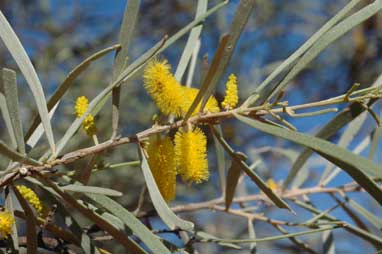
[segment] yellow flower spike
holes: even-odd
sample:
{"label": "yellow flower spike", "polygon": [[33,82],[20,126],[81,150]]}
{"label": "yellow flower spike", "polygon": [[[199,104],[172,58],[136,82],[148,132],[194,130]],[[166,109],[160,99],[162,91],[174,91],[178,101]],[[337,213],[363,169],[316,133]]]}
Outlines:
{"label": "yellow flower spike", "polygon": [[232,109],[236,107],[238,102],[238,96],[237,77],[233,74],[231,74],[228,79],[228,80],[226,84],[226,94],[223,102],[222,103],[222,107],[225,109]]}
{"label": "yellow flower spike", "polygon": [[175,198],[176,190],[176,174],[177,174],[175,161],[174,156],[174,147],[172,142],[169,137],[161,138],[160,136],[154,135],[149,137],[149,141],[147,146],[148,162],[158,187],[164,199],[168,202]]}
{"label": "yellow flower spike", "polygon": [[8,236],[12,234],[12,229],[13,225],[15,222],[14,216],[10,213],[6,211],[2,211],[1,213],[0,211],[0,233],[3,239],[4,238],[8,238]]}
{"label": "yellow flower spike", "polygon": [[[199,91],[199,89],[186,87],[183,87],[183,88],[185,95],[184,104],[183,104],[182,113],[183,117],[187,113],[193,102]],[[215,113],[220,111],[218,104],[215,98],[216,97],[211,96],[207,102],[206,107],[205,105],[204,111],[207,111],[211,113]],[[195,115],[200,111],[201,101],[192,114],[193,117]]]}
{"label": "yellow flower spike", "polygon": [[209,176],[207,156],[207,142],[206,137],[203,132],[198,127],[193,130],[186,131],[180,130],[176,133],[175,138],[175,159],[178,166],[179,172],[181,174],[184,181],[199,183],[208,180]]}
{"label": "yellow flower spike", "polygon": [[75,111],[77,118],[80,118],[86,111],[88,107],[88,100],[85,96],[81,96],[77,98],[75,107]]}
{"label": "yellow flower spike", "polygon": [[184,97],[182,87],[175,78],[171,72],[171,67],[166,60],[160,61],[154,60],[148,63],[143,76],[144,80],[144,86],[148,93],[152,98],[161,112],[166,115],[173,114],[177,116],[181,116],[182,110],[182,106],[184,103]]}
{"label": "yellow flower spike", "polygon": [[[85,96],[81,96],[77,98],[75,107],[75,111],[77,118],[79,118],[83,115],[84,115],[88,108],[88,100]],[[95,124],[94,117],[90,114],[88,114],[88,115],[83,122],[83,127],[88,136],[90,136],[90,137],[96,134],[97,129]]]}
{"label": "yellow flower spike", "polygon": [[37,211],[38,215],[40,215],[41,217],[43,210],[43,206],[39,198],[35,192],[31,189],[23,185],[17,185],[16,187],[17,189],[26,201]]}

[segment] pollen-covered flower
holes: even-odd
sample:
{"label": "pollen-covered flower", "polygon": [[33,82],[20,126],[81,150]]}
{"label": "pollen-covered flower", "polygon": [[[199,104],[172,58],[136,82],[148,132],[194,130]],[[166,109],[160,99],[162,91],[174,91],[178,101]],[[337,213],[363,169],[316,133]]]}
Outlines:
{"label": "pollen-covered flower", "polygon": [[13,225],[15,222],[14,216],[10,213],[6,211],[2,211],[1,213],[0,211],[0,233],[3,239],[4,238],[8,238],[9,235],[12,234],[12,229]]}
{"label": "pollen-covered flower", "polygon": [[144,86],[150,96],[151,96],[161,112],[167,115],[173,114],[177,116],[181,116],[182,110],[182,106],[184,102],[184,97],[182,87],[175,78],[171,72],[171,67],[166,60],[160,61],[154,60],[149,63],[145,69],[143,77],[144,79]]}
{"label": "pollen-covered flower", "polygon": [[[83,115],[84,115],[88,108],[88,99],[84,96],[79,96],[76,101],[75,110],[77,118],[79,118]],[[83,122],[83,127],[88,136],[92,136],[96,134],[97,129],[94,121],[94,117],[90,114],[89,113]]]}
{"label": "pollen-covered flower", "polygon": [[207,156],[206,152],[207,148],[207,144],[206,137],[203,132],[198,127],[193,130],[187,130],[189,131],[180,130],[176,133],[175,138],[175,155],[176,161],[179,171],[184,181],[199,183],[203,181],[208,180],[209,176]]}
{"label": "pollen-covered flower", "polygon": [[88,105],[88,100],[85,96],[81,96],[77,98],[75,107],[75,111],[77,118],[79,118],[87,111]]}
{"label": "pollen-covered flower", "polygon": [[23,185],[20,185],[16,186],[17,189],[26,201],[36,210],[39,215],[42,215],[43,210],[43,206],[40,199],[39,198],[35,192],[31,189]]}
{"label": "pollen-covered flower", "polygon": [[227,109],[231,109],[235,108],[238,102],[238,94],[237,81],[237,77],[233,74],[231,74],[228,79],[227,83],[226,84],[226,94],[223,102],[222,103],[223,108]]}
{"label": "pollen-covered flower", "polygon": [[[199,89],[195,88],[183,87],[184,93],[185,94],[184,99],[184,103],[182,106],[182,115],[184,116],[188,111],[197,95],[199,91]],[[220,111],[218,104],[214,96],[211,96],[208,100],[205,106],[204,111],[207,111],[211,113],[215,113]],[[192,116],[196,115],[200,110],[201,102],[200,102],[192,114]]]}
{"label": "pollen-covered flower", "polygon": [[169,137],[162,138],[158,136],[154,135],[149,137],[149,143],[147,147],[148,161],[149,165],[154,177],[158,187],[164,199],[168,202],[175,198],[176,190],[176,174],[177,174],[175,161],[174,154],[174,147],[172,142]]}

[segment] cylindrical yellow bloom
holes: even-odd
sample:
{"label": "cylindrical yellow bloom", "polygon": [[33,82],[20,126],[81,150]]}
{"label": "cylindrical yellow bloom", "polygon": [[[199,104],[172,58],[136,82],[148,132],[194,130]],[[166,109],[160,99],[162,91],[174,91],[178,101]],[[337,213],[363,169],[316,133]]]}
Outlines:
{"label": "cylindrical yellow bloom", "polygon": [[75,107],[75,111],[77,118],[79,118],[87,111],[88,105],[88,100],[85,96],[81,96],[77,98]]}
{"label": "cylindrical yellow bloom", "polygon": [[149,62],[145,69],[143,77],[144,79],[144,86],[148,93],[153,99],[161,112],[167,115],[173,114],[177,116],[181,116],[182,112],[182,106],[184,102],[184,97],[182,87],[175,78],[171,72],[171,67],[166,60],[161,61],[156,60]]}
{"label": "cylindrical yellow bloom", "polygon": [[228,79],[227,83],[226,84],[226,94],[223,102],[222,103],[223,108],[228,109],[232,109],[236,107],[238,102],[238,94],[237,81],[237,77],[233,74],[231,74]]}
{"label": "cylindrical yellow bloom", "polygon": [[14,216],[10,213],[6,211],[2,211],[1,213],[0,211],[0,233],[3,239],[4,238],[8,238],[9,235],[12,234],[12,227],[15,222]]}
{"label": "cylindrical yellow bloom", "polygon": [[[84,96],[79,96],[76,101],[75,110],[77,118],[79,118],[83,115],[84,115],[88,108],[88,99]],[[94,117],[90,114],[88,114],[88,115],[83,122],[83,127],[88,136],[92,136],[96,134],[97,129],[94,121]]]}
{"label": "cylindrical yellow bloom", "polygon": [[42,215],[43,210],[43,206],[39,198],[35,192],[31,189],[23,185],[17,185],[16,187],[17,189],[26,201],[36,210],[39,215]]}
{"label": "cylindrical yellow bloom", "polygon": [[179,173],[181,174],[184,181],[199,183],[203,181],[208,180],[209,176],[207,156],[206,152],[207,148],[207,142],[206,137],[203,132],[198,127],[193,130],[186,131],[180,130],[176,133],[175,138],[175,158],[179,169]]}
{"label": "cylindrical yellow bloom", "polygon": [[[182,86],[175,78],[171,71],[171,67],[166,60],[161,61],[154,60],[148,64],[144,72],[144,84],[145,88],[156,104],[161,112],[167,115],[173,114],[179,117],[185,115],[192,104],[199,90],[199,89]],[[214,112],[220,112],[217,101],[212,95],[206,104],[205,111]],[[195,115],[199,112],[200,104],[199,105],[192,115]]]}
{"label": "cylindrical yellow bloom", "polygon": [[149,143],[147,147],[148,158],[148,162],[158,187],[164,199],[168,202],[175,198],[176,190],[176,174],[177,174],[175,161],[174,154],[174,147],[172,142],[169,137],[162,138],[158,136],[154,135],[149,138]]}

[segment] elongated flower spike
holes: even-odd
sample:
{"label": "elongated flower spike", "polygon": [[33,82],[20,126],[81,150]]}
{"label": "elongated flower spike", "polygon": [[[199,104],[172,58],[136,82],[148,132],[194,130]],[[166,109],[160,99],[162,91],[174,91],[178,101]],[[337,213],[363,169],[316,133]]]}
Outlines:
{"label": "elongated flower spike", "polygon": [[144,80],[144,86],[148,93],[152,98],[158,107],[161,112],[166,115],[173,114],[177,116],[181,116],[182,112],[182,106],[184,102],[184,97],[182,88],[175,78],[171,72],[171,67],[166,60],[160,61],[154,60],[148,63],[143,76]]}
{"label": "elongated flower spike", "polygon": [[[170,115],[172,114],[178,117],[184,116],[187,112],[192,104],[199,90],[199,89],[182,86],[175,78],[171,71],[171,67],[166,60],[160,61],[154,60],[149,63],[145,69],[143,77],[144,81],[144,86],[148,93],[152,98],[161,112],[166,115]],[[205,110],[211,112],[220,112],[217,101],[212,95],[207,102]],[[192,115],[196,115],[200,110],[200,104],[195,110]]]}
{"label": "elongated flower spike", "polygon": [[170,138],[168,137],[163,138],[158,135],[152,135],[149,139],[148,145],[147,146],[148,162],[153,175],[159,189],[164,199],[168,202],[174,199],[176,194],[176,177],[177,173],[174,155],[174,146]]}
{"label": "elongated flower spike", "polygon": [[209,176],[207,156],[206,149],[207,151],[207,142],[206,137],[200,128],[196,128],[192,130],[180,130],[176,133],[175,138],[175,155],[176,161],[179,171],[182,176],[183,180],[187,182],[192,182],[199,183],[208,180]]}
{"label": "elongated flower spike", "polygon": [[[94,117],[90,114],[89,113],[85,119],[84,119],[83,123],[83,127],[88,136],[92,137],[92,136],[96,134],[97,129],[95,124]],[[75,106],[75,111],[77,118],[79,118],[87,111],[88,107],[88,100],[85,96],[81,96],[77,98]]]}
{"label": "elongated flower spike", "polygon": [[237,77],[233,74],[231,74],[228,79],[227,83],[226,84],[226,93],[223,103],[222,101],[222,106],[223,108],[228,110],[232,109],[236,107],[238,102],[238,96]]}
{"label": "elongated flower spike", "polygon": [[17,185],[16,187],[17,189],[26,201],[35,209],[39,216],[40,215],[41,217],[43,210],[43,206],[41,201],[35,192],[31,189],[23,185]]}
{"label": "elongated flower spike", "polygon": [[0,231],[1,237],[5,239],[9,237],[8,236],[12,234],[12,229],[13,225],[15,222],[14,216],[9,212],[7,211],[1,211],[0,214]]}

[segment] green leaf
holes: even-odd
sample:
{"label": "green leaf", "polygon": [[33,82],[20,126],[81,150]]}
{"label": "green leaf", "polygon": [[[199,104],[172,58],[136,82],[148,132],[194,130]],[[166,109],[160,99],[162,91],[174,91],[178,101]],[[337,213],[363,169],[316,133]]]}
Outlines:
{"label": "green leaf", "polygon": [[215,89],[225,70],[228,65],[238,41],[246,25],[254,7],[256,1],[241,0],[236,10],[228,35],[224,35],[221,40],[205,79],[200,89],[184,119],[186,121],[196,109],[200,102],[202,102],[201,109],[202,110]]}
{"label": "green leaf", "polygon": [[13,70],[4,68],[2,70],[2,74],[4,93],[11,122],[13,128],[13,132],[15,136],[18,151],[22,154],[25,154],[25,145],[23,137],[23,132],[20,117],[18,98],[17,85],[16,78],[16,74]]}
{"label": "green leaf", "polygon": [[287,203],[280,198],[277,194],[273,192],[265,182],[242,160],[243,156],[242,155],[238,156],[237,154],[229,145],[220,134],[216,131],[215,127],[211,126],[211,130],[212,132],[216,137],[222,145],[226,151],[237,164],[241,166],[241,168],[256,184],[273,203],[278,207],[287,209],[293,212],[293,210],[289,207]]}
{"label": "green leaf", "polygon": [[[141,0],[131,0],[127,2],[127,3],[119,35],[119,41],[121,48],[116,54],[114,63],[113,67],[112,82],[115,81],[123,69],[127,64],[128,51],[135,27],[136,22],[139,10]],[[121,86],[113,87],[112,94],[112,136],[116,138],[118,126],[119,120],[119,114],[120,94]]]}
{"label": "green leaf", "polygon": [[52,129],[48,115],[48,110],[46,104],[45,96],[42,87],[41,83],[33,66],[27,54],[17,36],[1,11],[0,12],[0,36],[3,41],[19,67],[25,78],[32,92],[37,105],[38,110],[42,121],[49,144],[53,154],[55,154],[55,144]]}
{"label": "green leaf", "polygon": [[155,235],[145,226],[131,213],[119,204],[113,200],[107,197],[102,195],[92,194],[88,193],[87,196],[94,201],[106,209],[111,213],[122,221],[133,233],[135,235],[140,238],[145,245],[154,253],[171,253]]}
{"label": "green leaf", "polygon": [[[191,31],[189,36],[185,47],[182,53],[181,57],[174,75],[176,79],[180,82],[181,82],[183,76],[190,60],[194,49],[197,44],[197,42],[199,39],[203,27],[203,23],[199,25],[194,27]],[[195,18],[197,18],[202,15],[207,11],[208,1],[209,0],[198,0]]]}
{"label": "green leaf", "polygon": [[69,205],[87,218],[92,221],[97,225],[103,230],[109,233],[109,234],[129,251],[131,251],[134,253],[147,253],[140,245],[133,240],[128,237],[124,233],[117,229],[111,224],[99,215],[90,209],[79,202],[74,198],[63,190],[56,184],[49,179],[40,174],[41,173],[36,172],[35,174],[44,185],[44,186],[49,187],[63,199]]}
{"label": "green leaf", "polygon": [[2,79],[0,77],[0,107],[1,113],[5,122],[6,127],[9,135],[10,136],[11,144],[12,148],[15,149],[17,148],[17,143],[11,120],[7,104],[3,89]]}
{"label": "green leaf", "polygon": [[15,189],[12,185],[12,188],[16,196],[28,219],[26,221],[27,229],[26,227],[27,241],[27,253],[33,254],[37,254],[37,247],[38,249],[37,240],[37,235],[36,231],[37,221],[32,209],[29,204],[20,193],[16,187]]}
{"label": "green leaf", "polygon": [[[225,158],[224,149],[214,134],[213,136],[216,154],[217,162],[217,167],[218,169],[220,182],[222,193],[224,193],[226,188],[226,184],[225,165]],[[218,133],[222,136],[222,132],[221,127],[220,125],[216,125],[215,127]]]}
{"label": "green leaf", "polygon": [[377,13],[382,9],[382,5],[380,0],[377,0],[363,8],[354,14],[346,18],[323,35],[306,53],[306,54],[301,57],[296,64],[282,81],[280,82],[267,99],[268,100],[276,95],[286,87],[294,77],[310,63],[321,52],[328,46],[333,42],[349,31],[354,27],[358,25]]}
{"label": "green leaf", "polygon": [[5,156],[14,161],[29,165],[36,166],[41,165],[41,163],[31,158],[29,158],[24,155],[13,150],[6,144],[1,140],[0,141],[0,154],[4,155]]}
{"label": "green leaf", "polygon": [[152,202],[158,214],[165,224],[171,229],[179,228],[186,230],[193,230],[194,224],[188,221],[179,218],[169,207],[163,198],[159,190],[151,171],[143,150],[140,146],[139,149],[141,160],[141,166],[145,180],[150,196]]}
{"label": "green leaf", "polygon": [[[368,113],[369,112],[364,112],[361,114],[356,118],[347,126],[338,143],[338,146],[345,148],[349,145],[354,138],[354,137],[360,130],[367,117]],[[326,179],[334,168],[334,165],[333,165],[329,163],[328,164],[323,173],[320,180],[320,184],[326,181]]]}
{"label": "green leaf", "polygon": [[[366,110],[358,103],[353,103],[347,108],[342,111],[332,119],[323,127],[319,131],[316,135],[317,138],[326,139],[330,138],[334,135],[344,126],[353,120],[363,112]],[[310,148],[303,149],[303,151],[295,161],[292,168],[289,172],[287,177],[283,184],[282,188],[285,189],[299,173],[300,169],[304,166],[306,162],[313,152]],[[376,101],[374,100],[369,102],[368,106],[372,105]],[[376,81],[373,85],[378,83]]]}
{"label": "green leaf", "polygon": [[[235,191],[241,172],[241,167],[240,163],[237,162],[237,160],[232,160],[231,165],[231,166],[228,171],[226,180],[227,184],[225,191],[225,207],[227,211],[229,209],[231,204],[234,197]],[[244,156],[240,153],[236,153],[237,157],[244,161],[246,160],[246,156]]]}
{"label": "green leaf", "polygon": [[[249,97],[243,105],[249,106],[254,100],[260,92],[262,94],[261,98],[268,98],[269,94],[266,94],[272,90],[267,87],[277,77],[297,60],[313,45],[329,30],[336,24],[346,16],[361,0],[352,0],[343,8],[332,18],[328,21],[315,33],[299,48],[291,55],[285,60],[257,87],[255,92]],[[268,92],[264,91],[267,90]]]}
{"label": "green leaf", "polygon": [[344,170],[380,204],[382,204],[382,191],[378,185],[370,178],[368,174],[376,176],[382,176],[382,173],[378,165],[374,164],[373,162],[350,152],[327,141],[311,136],[281,128],[262,123],[240,115],[235,114],[236,118],[244,123],[249,125],[261,131],[293,142],[311,148],[322,156],[338,166]]}
{"label": "green leaf", "polygon": [[348,204],[355,210],[360,214],[368,221],[378,229],[381,229],[382,227],[382,221],[381,217],[377,217],[355,201],[346,196],[345,195],[345,199]]}
{"label": "green leaf", "polygon": [[[52,112],[58,105],[60,100],[66,93],[73,83],[74,80],[84,71],[90,66],[92,62],[117,49],[121,47],[119,44],[105,48],[93,54],[87,58],[79,64],[72,70],[69,73],[64,80],[58,87],[53,94],[49,99],[47,105],[49,111],[50,119],[52,116]],[[24,139],[25,141],[29,140],[41,122],[41,118],[39,116],[35,116],[30,127],[25,135]]]}
{"label": "green leaf", "polygon": [[[251,219],[248,219],[248,235],[250,239],[256,239],[256,234],[253,222]],[[256,254],[257,252],[257,243],[255,242],[250,244],[250,253],[252,254]]]}
{"label": "green leaf", "polygon": [[122,196],[122,193],[118,191],[107,188],[92,186],[87,186],[76,184],[70,184],[68,185],[62,186],[61,189],[65,191],[82,193],[89,194],[102,194],[108,196],[116,196],[114,197]]}
{"label": "green leaf", "polygon": [[[364,230],[349,224],[348,223],[344,229],[345,230],[353,234],[358,236],[374,245],[379,246],[382,244],[382,239],[378,236],[372,234]],[[317,209],[311,205],[305,203],[297,199],[293,199],[292,201],[297,205],[313,213],[318,214],[322,214],[323,212]],[[332,221],[340,221],[336,218],[328,214],[324,214],[322,218],[325,219]]]}

